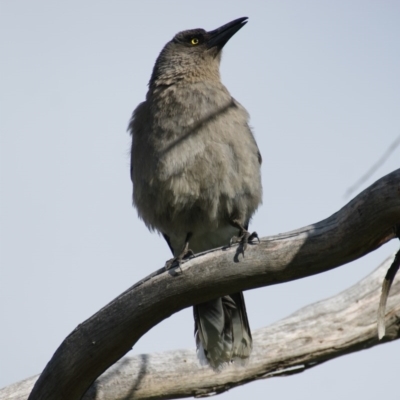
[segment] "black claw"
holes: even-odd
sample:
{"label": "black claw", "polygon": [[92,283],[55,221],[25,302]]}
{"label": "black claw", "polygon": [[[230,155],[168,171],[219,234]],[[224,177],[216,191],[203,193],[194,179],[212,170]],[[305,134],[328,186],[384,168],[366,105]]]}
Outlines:
{"label": "black claw", "polygon": [[235,237],[237,236],[232,237],[230,241],[230,246],[235,243],[239,243],[241,249],[240,253],[244,256],[244,253],[248,246],[248,243],[253,243],[253,239],[257,239],[260,244],[260,240],[257,233],[255,232],[251,233],[251,235],[248,231],[244,231],[240,237]]}
{"label": "black claw", "polygon": [[257,239],[258,243],[260,243],[260,240],[258,235],[257,232],[254,232],[249,236],[248,241],[248,242],[252,242],[255,239]]}
{"label": "black claw", "polygon": [[180,255],[171,259],[166,262],[165,267],[164,265],[165,270],[168,270],[172,268],[173,267],[180,267],[182,260],[190,258],[192,256],[194,256],[194,252],[190,249],[185,249]]}

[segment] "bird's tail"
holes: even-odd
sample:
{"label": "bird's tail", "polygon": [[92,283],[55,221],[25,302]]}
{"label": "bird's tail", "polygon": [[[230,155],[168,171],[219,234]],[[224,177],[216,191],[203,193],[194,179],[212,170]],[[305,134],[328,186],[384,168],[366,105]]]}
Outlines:
{"label": "bird's tail", "polygon": [[214,370],[219,370],[231,362],[238,362],[243,365],[247,364],[252,348],[252,338],[247,316],[243,294],[240,292],[193,306],[195,325],[195,336],[198,356],[202,364],[209,364]]}

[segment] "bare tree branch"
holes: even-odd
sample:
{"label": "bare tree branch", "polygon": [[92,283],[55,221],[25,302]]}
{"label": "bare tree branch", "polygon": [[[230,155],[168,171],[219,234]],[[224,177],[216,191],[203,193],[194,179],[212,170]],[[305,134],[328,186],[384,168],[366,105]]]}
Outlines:
{"label": "bare tree branch", "polygon": [[[144,354],[120,360],[100,377],[84,396],[84,400],[102,400],[167,399],[208,395],[222,392],[232,388],[255,380],[298,373],[331,359],[400,338],[400,277],[396,280],[389,297],[386,321],[387,336],[383,342],[378,341],[376,331],[376,311],[379,299],[381,283],[393,259],[393,255],[387,259],[370,275],[352,287],[333,297],[303,308],[287,318],[268,327],[260,329],[253,333],[254,341],[254,349],[249,363],[246,368],[231,366],[217,374],[208,368],[200,367],[194,350],[180,350],[156,354]],[[0,390],[0,400],[26,400],[38,375]]]}
{"label": "bare tree branch", "polygon": [[134,285],[74,330],[59,347],[37,381],[28,400],[65,399],[74,400],[80,399],[97,377],[129,351],[141,336],[158,323],[181,309],[228,293],[280,283],[320,273],[339,266],[365,255],[395,237],[395,227],[400,221],[400,168],[375,183],[359,195],[339,211],[324,221],[287,233],[262,239],[260,244],[248,247],[245,259],[239,255],[238,248],[219,249],[194,258],[180,268],[166,272],[162,269]]}
{"label": "bare tree branch", "polygon": [[[400,249],[396,254],[394,258],[393,262],[390,266],[383,281],[381,295],[378,310],[377,316],[378,336],[379,340],[383,338],[385,334],[386,325],[385,321],[386,311],[386,307],[387,301],[391,286],[400,267]],[[398,232],[398,236],[400,240],[400,232]],[[400,230],[400,225],[398,230]]]}

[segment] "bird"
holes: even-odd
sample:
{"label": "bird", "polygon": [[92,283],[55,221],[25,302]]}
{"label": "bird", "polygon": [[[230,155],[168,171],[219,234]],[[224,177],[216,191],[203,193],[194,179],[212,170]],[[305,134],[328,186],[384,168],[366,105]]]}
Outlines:
{"label": "bird", "polygon": [[[148,85],[148,90],[145,101],[139,104],[133,113],[128,126],[132,138],[131,155],[131,178],[133,185],[133,204],[138,214],[150,231],[156,231],[164,237],[174,257],[166,263],[165,269],[172,268],[193,254],[235,243],[242,247],[243,256],[248,244],[259,236],[248,231],[249,222],[262,201],[261,168],[262,158],[249,123],[249,115],[245,108],[233,98],[221,81],[220,68],[222,49],[235,33],[239,31],[248,21],[247,16],[234,20],[214,30],[194,29],[178,32],[164,47],[156,60]],[[232,363],[247,364],[252,350],[252,338],[243,295],[241,291],[193,306],[197,354],[201,365],[207,365],[217,371]]]}

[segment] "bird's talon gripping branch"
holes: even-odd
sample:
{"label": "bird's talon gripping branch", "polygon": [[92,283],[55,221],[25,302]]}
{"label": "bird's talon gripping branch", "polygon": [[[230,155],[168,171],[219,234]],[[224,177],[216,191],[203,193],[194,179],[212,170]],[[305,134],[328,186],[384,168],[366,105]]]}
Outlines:
{"label": "bird's talon gripping branch", "polygon": [[165,266],[164,265],[165,270],[168,270],[172,268],[173,267],[179,267],[181,262],[182,261],[177,258],[179,257],[175,257],[171,259],[166,261]]}
{"label": "bird's talon gripping branch", "polygon": [[258,235],[257,232],[252,232],[254,233],[251,233],[248,239],[248,242],[251,243],[252,243],[254,239],[257,239],[258,243],[260,243],[260,240]]}
{"label": "bird's talon gripping branch", "polygon": [[244,228],[240,222],[236,220],[231,220],[230,223],[232,226],[236,227],[241,230],[240,231],[239,236],[233,236],[230,241],[230,246],[233,244],[239,243],[242,247],[242,254],[247,249],[248,243],[253,243],[253,240],[256,239],[260,242],[257,232],[250,233],[246,228]]}
{"label": "bird's talon gripping branch", "polygon": [[165,270],[168,270],[172,268],[173,267],[179,267],[182,261],[191,257],[194,256],[194,252],[190,249],[189,248],[185,248],[180,255],[171,259],[166,262],[165,266]]}

